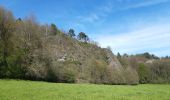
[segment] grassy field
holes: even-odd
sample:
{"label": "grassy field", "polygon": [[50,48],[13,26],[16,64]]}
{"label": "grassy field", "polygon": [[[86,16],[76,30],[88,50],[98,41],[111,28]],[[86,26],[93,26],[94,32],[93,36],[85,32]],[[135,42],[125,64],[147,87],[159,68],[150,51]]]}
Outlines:
{"label": "grassy field", "polygon": [[69,84],[57,83],[37,82],[30,81],[4,80],[0,80],[0,100],[170,100],[170,85],[152,85],[150,84],[133,86],[125,85],[104,85],[84,84]]}

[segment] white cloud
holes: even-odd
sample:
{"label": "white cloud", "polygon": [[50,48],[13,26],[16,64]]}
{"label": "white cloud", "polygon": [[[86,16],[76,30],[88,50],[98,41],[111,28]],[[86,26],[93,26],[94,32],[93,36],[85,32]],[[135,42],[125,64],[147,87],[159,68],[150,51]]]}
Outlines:
{"label": "white cloud", "polygon": [[130,5],[121,9],[122,10],[127,10],[137,8],[150,6],[155,5],[162,3],[165,3],[170,2],[170,0],[149,0],[147,1],[143,1],[143,2],[132,5]]}
{"label": "white cloud", "polygon": [[91,14],[90,15],[86,17],[82,17],[81,21],[84,22],[88,22],[93,23],[101,18],[100,17],[98,14],[93,13]]}
{"label": "white cloud", "polygon": [[90,12],[89,13],[88,15],[84,16],[80,16],[76,17],[79,18],[76,20],[79,20],[78,24],[84,24],[85,25],[86,23],[90,24],[88,23],[93,24],[94,24],[98,21],[104,21],[101,19],[103,19],[113,11],[113,6],[112,2],[106,2],[108,3],[99,6],[95,6],[97,7]]}
{"label": "white cloud", "polygon": [[[170,24],[159,24],[161,25],[156,25],[151,27],[145,28],[147,27],[142,28],[142,29],[131,32],[118,34],[113,34],[107,35],[103,33],[104,34],[100,36],[95,40],[98,41],[101,46],[104,47],[110,46],[113,50],[113,52],[129,53],[131,54],[140,53],[148,51],[149,52],[156,53],[161,56],[164,54],[170,54],[170,41],[169,43],[170,37]],[[164,49],[165,51],[165,52],[163,51]],[[160,53],[163,52],[165,53]]]}
{"label": "white cloud", "polygon": [[[109,1],[101,6],[96,6],[96,9],[94,9],[90,12],[89,13],[87,16],[79,16],[77,20],[79,21],[75,24],[80,24],[78,25],[83,24],[80,26],[84,25],[84,28],[88,22],[88,24],[94,24],[98,21],[104,20],[109,14],[114,13],[121,11],[133,9],[141,7],[145,7],[155,5],[157,4],[170,2],[170,0],[147,0],[149,1],[145,0],[147,1],[141,1],[143,2],[133,4],[133,3],[128,5],[128,4],[124,6],[117,6],[115,3],[115,1]],[[125,0],[117,0],[123,4],[124,2],[125,4]],[[127,4],[127,1],[126,2]]]}

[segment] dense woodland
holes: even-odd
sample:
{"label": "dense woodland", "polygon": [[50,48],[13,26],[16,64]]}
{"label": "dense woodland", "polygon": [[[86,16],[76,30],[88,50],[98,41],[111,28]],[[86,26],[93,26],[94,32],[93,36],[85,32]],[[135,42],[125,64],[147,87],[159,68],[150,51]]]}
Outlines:
{"label": "dense woodland", "polygon": [[47,24],[43,25],[39,24],[33,16],[26,17],[24,20],[20,18],[16,19],[11,12],[1,7],[0,8],[0,78],[24,79],[27,80],[36,80],[54,82],[80,83],[86,83],[109,84],[127,84],[150,83],[170,83],[170,57],[160,58],[154,55],[148,53],[133,55],[126,55],[128,54],[120,55],[119,53],[114,55],[108,46],[108,48],[102,48],[95,42],[89,39],[85,32],[80,32],[77,36],[72,28],[67,32],[59,30],[55,24]]}

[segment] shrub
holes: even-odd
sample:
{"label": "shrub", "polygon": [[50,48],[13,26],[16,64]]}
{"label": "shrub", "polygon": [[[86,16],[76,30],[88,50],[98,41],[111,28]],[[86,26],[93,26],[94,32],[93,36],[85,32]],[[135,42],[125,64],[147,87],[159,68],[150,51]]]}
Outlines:
{"label": "shrub", "polygon": [[149,69],[145,64],[141,63],[140,63],[138,67],[138,68],[139,82],[143,84],[146,83],[150,82],[149,81],[149,76],[150,70]]}

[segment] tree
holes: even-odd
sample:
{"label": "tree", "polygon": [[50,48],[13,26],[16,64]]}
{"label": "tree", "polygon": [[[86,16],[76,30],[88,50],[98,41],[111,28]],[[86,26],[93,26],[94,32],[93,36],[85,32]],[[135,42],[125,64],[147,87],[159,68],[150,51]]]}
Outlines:
{"label": "tree", "polygon": [[155,61],[150,65],[151,73],[150,71],[151,80],[150,78],[151,83],[170,83],[170,77],[169,79],[170,73],[170,60],[168,59],[163,59]]}
{"label": "tree", "polygon": [[58,32],[58,30],[55,24],[52,23],[51,26],[51,31],[53,35],[56,35]]}
{"label": "tree", "polygon": [[118,59],[119,58],[121,58],[121,56],[119,52],[117,54]]}
{"label": "tree", "polygon": [[150,54],[147,52],[143,54],[143,56],[149,59],[151,58]]}
{"label": "tree", "polygon": [[23,21],[21,20],[23,19],[19,18],[15,21]]}
{"label": "tree", "polygon": [[73,29],[70,29],[68,33],[69,36],[71,37],[75,37],[75,33]]}
{"label": "tree", "polygon": [[123,56],[124,57],[128,57],[128,54],[124,53]]}
{"label": "tree", "polygon": [[5,67],[6,67],[8,66],[7,61],[7,56],[8,56],[11,49],[12,49],[12,45],[10,44],[12,44],[11,40],[12,34],[14,30],[14,25],[15,27],[14,22],[14,18],[11,12],[9,11],[4,10],[6,9],[0,8],[0,46],[1,44],[0,52],[2,55],[2,62]]}
{"label": "tree", "polygon": [[170,57],[168,55],[163,58],[168,59],[170,58]]}
{"label": "tree", "polygon": [[78,36],[78,39],[84,41],[85,42],[89,41],[89,39],[87,35],[83,32],[80,32]]}
{"label": "tree", "polygon": [[149,69],[145,64],[141,63],[140,63],[138,67],[138,68],[139,82],[143,84],[146,83],[150,82],[149,81],[149,75],[150,77],[149,73],[150,75],[150,70]]}
{"label": "tree", "polygon": [[111,51],[112,50],[110,46],[107,46],[107,50]]}

